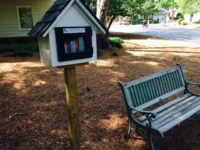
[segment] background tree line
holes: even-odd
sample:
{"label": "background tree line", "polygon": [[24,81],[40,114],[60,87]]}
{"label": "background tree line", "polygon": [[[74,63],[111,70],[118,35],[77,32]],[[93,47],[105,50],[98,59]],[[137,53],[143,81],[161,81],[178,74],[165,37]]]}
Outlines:
{"label": "background tree line", "polygon": [[[161,8],[167,9],[167,10],[176,8],[183,14],[193,14],[200,11],[200,0],[85,0],[86,5],[88,5],[93,12],[100,20],[103,24],[109,28],[112,23],[113,20],[118,16],[129,16],[133,18],[139,16],[137,15],[141,15],[148,19],[148,16],[156,12]],[[110,16],[110,20],[107,20],[107,16]]]}

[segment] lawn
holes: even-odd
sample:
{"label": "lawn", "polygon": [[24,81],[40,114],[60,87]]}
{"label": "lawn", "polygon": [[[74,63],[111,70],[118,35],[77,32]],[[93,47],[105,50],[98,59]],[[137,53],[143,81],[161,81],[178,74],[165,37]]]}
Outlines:
{"label": "lawn", "polygon": [[[118,35],[125,39],[122,48],[114,48],[120,55],[117,57],[111,57],[111,51],[106,50],[98,61],[92,63],[84,66],[77,66],[78,89],[80,104],[80,120],[82,137],[81,138],[82,150],[130,150],[135,149],[142,150],[148,147],[147,143],[135,133],[133,132],[130,140],[126,141],[123,137],[126,130],[127,122],[126,110],[121,92],[118,85],[118,81],[128,81],[166,69],[173,66],[177,63],[182,63],[188,80],[195,82],[200,82],[200,48],[187,43],[159,39],[148,37],[125,35]],[[5,53],[0,55],[0,149],[8,150],[13,149],[19,150],[24,149],[34,150],[35,149],[69,149],[69,140],[67,136],[67,128],[68,122],[65,98],[64,80],[63,69],[58,69],[47,67],[40,63],[39,54],[35,53],[34,57],[28,58],[13,58],[7,57]],[[199,126],[200,122],[200,114],[197,114],[180,125],[167,132],[164,140],[160,140],[157,136],[154,139],[157,149],[162,150],[172,149],[191,150],[195,150],[200,149],[200,130]]]}

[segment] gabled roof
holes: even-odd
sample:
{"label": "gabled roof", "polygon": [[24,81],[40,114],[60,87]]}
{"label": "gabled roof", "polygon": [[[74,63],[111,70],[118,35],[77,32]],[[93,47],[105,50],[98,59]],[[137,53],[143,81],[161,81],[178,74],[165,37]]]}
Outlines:
{"label": "gabled roof", "polygon": [[75,2],[76,1],[82,5],[82,6],[86,8],[86,10],[95,21],[95,22],[100,29],[101,27],[100,31],[107,33],[107,30],[101,23],[98,19],[85,4],[82,0],[56,0],[52,6],[47,10],[45,14],[39,22],[37,22],[37,23],[28,34],[28,35],[33,36],[44,36],[44,35],[47,31],[52,25],[55,22],[59,15],[61,15],[62,11],[71,3]]}

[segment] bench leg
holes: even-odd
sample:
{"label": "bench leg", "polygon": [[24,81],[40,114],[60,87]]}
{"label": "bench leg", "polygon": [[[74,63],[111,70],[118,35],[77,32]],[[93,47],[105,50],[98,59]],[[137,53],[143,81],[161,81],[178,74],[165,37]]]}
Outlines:
{"label": "bench leg", "polygon": [[131,130],[132,122],[129,118],[128,121],[128,126],[127,131],[125,135],[125,139],[131,138],[130,137]]}
{"label": "bench leg", "polygon": [[151,149],[151,150],[155,150],[155,148],[152,137],[152,132],[150,131],[148,131],[148,141],[150,145]]}

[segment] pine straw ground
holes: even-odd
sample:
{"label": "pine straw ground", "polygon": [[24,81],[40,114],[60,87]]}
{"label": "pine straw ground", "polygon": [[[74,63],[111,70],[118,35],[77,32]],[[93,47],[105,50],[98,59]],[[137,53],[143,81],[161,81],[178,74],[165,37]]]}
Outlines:
{"label": "pine straw ground", "polygon": [[[148,148],[146,142],[133,132],[130,140],[126,141],[123,137],[126,130],[127,122],[126,109],[123,101],[122,94],[118,86],[118,81],[129,81],[173,66],[177,63],[182,63],[187,79],[196,82],[200,82],[200,49],[187,43],[143,37],[131,36],[124,36],[125,42],[122,49],[117,49],[120,55],[119,57],[110,57],[110,51],[105,51],[103,56],[97,61],[88,65],[77,67],[78,89],[80,104],[80,120],[82,137],[81,138],[82,150],[127,150],[136,149],[140,150]],[[0,55],[0,149],[6,150],[11,149],[24,150],[45,149],[50,150],[65,149],[69,149],[69,140],[67,134],[67,128],[68,122],[65,98],[65,93],[63,77],[63,69],[48,68],[40,63],[38,53],[33,58],[9,58],[4,55]],[[188,120],[166,133],[165,139],[161,141],[159,137],[155,136],[154,140],[159,150],[196,150],[200,149],[200,114],[196,114]]]}

